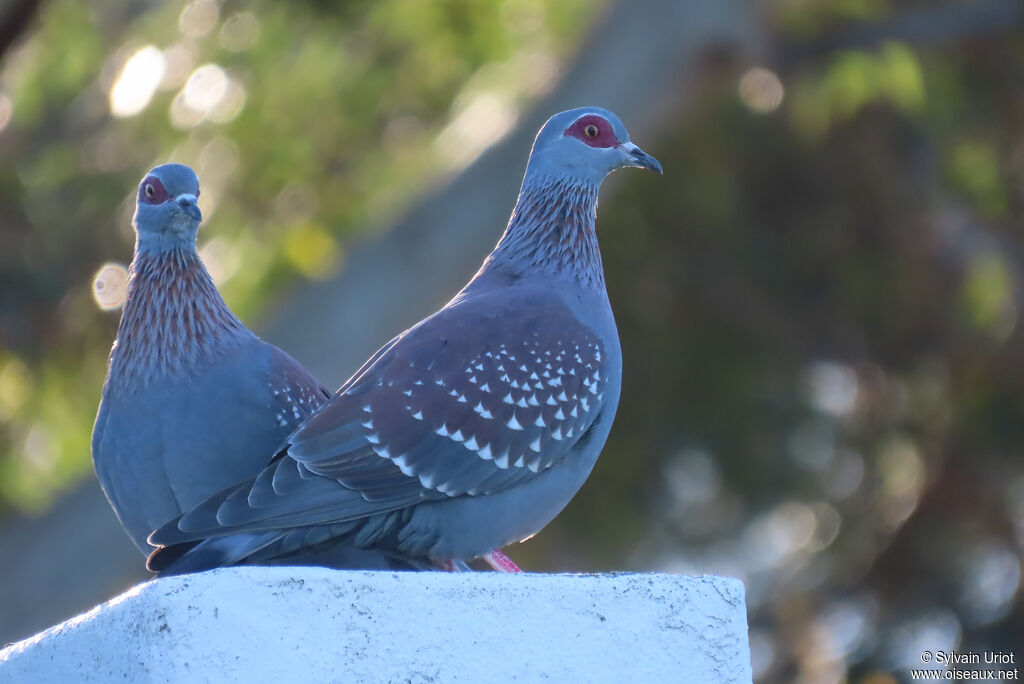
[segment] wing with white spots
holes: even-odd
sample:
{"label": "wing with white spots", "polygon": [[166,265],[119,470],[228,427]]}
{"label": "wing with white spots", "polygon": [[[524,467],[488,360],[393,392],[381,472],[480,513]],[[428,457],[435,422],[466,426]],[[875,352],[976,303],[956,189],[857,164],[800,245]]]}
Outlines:
{"label": "wing with white spots", "polygon": [[268,344],[271,353],[268,366],[269,371],[267,381],[270,392],[270,406],[276,426],[293,430],[327,402],[331,395],[305,368],[286,353]]}
{"label": "wing with white spots", "polygon": [[294,434],[287,454],[310,471],[358,491],[368,502],[406,501],[411,494],[424,498],[493,493],[517,484],[559,463],[601,413],[606,383],[604,342],[578,321],[564,305],[546,298],[538,302],[520,301],[516,307],[501,309],[486,298],[445,309],[400,337],[353,385],[359,391],[342,393]]}

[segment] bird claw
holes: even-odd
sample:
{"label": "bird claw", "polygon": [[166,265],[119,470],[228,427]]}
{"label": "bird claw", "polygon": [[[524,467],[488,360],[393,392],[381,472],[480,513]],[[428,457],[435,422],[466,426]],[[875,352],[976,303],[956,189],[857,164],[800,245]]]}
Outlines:
{"label": "bird claw", "polygon": [[482,557],[493,569],[500,572],[515,573],[521,573],[522,571],[511,559],[499,550],[496,550],[486,554]]}

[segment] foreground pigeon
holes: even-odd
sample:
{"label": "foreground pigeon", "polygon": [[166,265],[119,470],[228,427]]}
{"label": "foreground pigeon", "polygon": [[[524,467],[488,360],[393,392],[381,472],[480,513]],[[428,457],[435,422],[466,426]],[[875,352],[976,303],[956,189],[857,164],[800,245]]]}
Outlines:
{"label": "foreground pigeon", "polygon": [[253,480],[222,492],[151,534],[150,570],[177,573],[245,562],[339,540],[388,553],[413,563],[452,567],[481,555],[499,569],[517,569],[497,549],[535,534],[561,511],[587,478],[608,435],[620,397],[621,348],[606,291],[595,227],[598,188],[607,174],[623,166],[661,170],[660,164],[632,143],[620,119],[607,110],[591,107],[555,114],[536,137],[518,200],[504,235],[472,280],[442,309],[393,339],[366,362],[326,405],[291,434],[274,463]]}
{"label": "foreground pigeon", "polygon": [[196,175],[188,166],[168,164],[152,169],[139,185],[134,223],[137,238],[126,299],[93,432],[92,455],[99,480],[124,529],[144,554],[153,550],[145,542],[150,532],[226,487],[256,475],[266,466],[285,438],[331,396],[295,359],[251,333],[227,307],[196,252],[196,238],[202,215],[197,204],[200,191]]}

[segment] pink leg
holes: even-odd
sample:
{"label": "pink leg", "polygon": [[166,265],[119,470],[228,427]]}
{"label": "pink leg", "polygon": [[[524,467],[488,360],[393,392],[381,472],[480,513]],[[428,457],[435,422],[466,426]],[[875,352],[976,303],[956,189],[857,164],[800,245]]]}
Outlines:
{"label": "pink leg", "polygon": [[496,550],[484,555],[483,558],[493,569],[500,572],[521,573],[522,571],[511,559],[499,550]]}

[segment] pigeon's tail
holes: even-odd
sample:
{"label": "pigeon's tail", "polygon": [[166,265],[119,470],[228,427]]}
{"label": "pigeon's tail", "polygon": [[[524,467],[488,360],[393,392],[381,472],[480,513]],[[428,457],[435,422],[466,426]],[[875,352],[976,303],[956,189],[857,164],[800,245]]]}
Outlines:
{"label": "pigeon's tail", "polygon": [[243,563],[249,557],[277,541],[283,536],[281,531],[268,531],[237,534],[157,548],[147,558],[147,569],[162,576],[185,574]]}
{"label": "pigeon's tail", "polygon": [[350,522],[341,524],[238,533],[158,547],[149,555],[146,568],[162,576],[184,574],[240,564],[277,565],[314,565],[342,569],[377,570],[399,570],[422,569],[416,561],[378,550],[361,548],[344,539],[358,529],[358,524]]}

